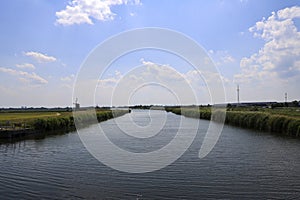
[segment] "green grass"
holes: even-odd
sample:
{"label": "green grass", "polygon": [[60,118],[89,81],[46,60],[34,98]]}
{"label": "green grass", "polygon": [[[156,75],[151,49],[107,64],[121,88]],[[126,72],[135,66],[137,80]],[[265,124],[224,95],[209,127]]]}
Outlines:
{"label": "green grass", "polygon": [[[75,128],[74,118],[72,112],[46,112],[48,111],[42,112],[27,111],[25,112],[0,112],[0,127],[5,128],[4,130],[19,128],[27,128],[37,130],[47,131],[60,130],[69,130]],[[99,122],[103,121],[126,114],[128,110],[113,111],[107,109],[107,110],[96,110],[97,121]],[[90,124],[96,121],[91,119],[93,119],[93,115],[89,114],[89,112],[82,111],[78,111],[76,115],[76,125],[86,126]]]}
{"label": "green grass", "polygon": [[0,122],[8,122],[6,121],[15,122],[25,122],[33,120],[39,118],[57,117],[61,116],[62,115],[69,115],[72,113],[70,112],[66,113],[52,112],[17,112],[13,113],[9,112],[4,112],[6,113],[0,113]]}
{"label": "green grass", "polygon": [[[237,108],[227,108],[225,123],[235,126],[262,131],[296,136],[300,136],[300,108],[277,108],[273,109],[267,108],[240,107],[239,107]],[[183,115],[187,117],[197,118],[211,120],[211,109],[208,107],[201,108],[197,107],[191,108],[181,108],[183,109],[178,108],[167,108],[166,110],[174,113]],[[219,116],[215,115],[216,120]]]}
{"label": "green grass", "polygon": [[265,108],[247,107],[240,107],[236,108],[228,108],[227,111],[230,111],[253,112],[253,111],[258,112],[270,114],[274,115],[274,114],[278,115],[282,115],[292,117],[299,117],[300,119],[300,108],[298,107],[284,107],[271,109],[269,108]]}

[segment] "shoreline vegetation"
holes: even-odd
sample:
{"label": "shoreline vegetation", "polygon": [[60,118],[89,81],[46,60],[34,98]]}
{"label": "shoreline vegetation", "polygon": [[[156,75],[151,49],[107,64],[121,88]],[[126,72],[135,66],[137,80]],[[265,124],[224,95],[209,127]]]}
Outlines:
{"label": "shoreline vegetation", "polygon": [[[131,109],[156,109],[163,110],[187,117],[207,120],[211,120],[211,106],[160,106],[156,108],[155,106],[135,106],[131,107],[124,107],[121,109],[101,108],[93,108],[81,109],[75,112],[76,116],[74,120],[72,109],[34,109],[12,110],[8,109],[0,111],[0,140],[5,141],[12,141],[16,139],[34,138],[40,136],[45,137],[46,135],[61,134],[76,130],[76,128],[83,128],[91,124],[97,123],[121,116],[130,112]],[[254,130],[291,136],[300,137],[300,107],[278,107],[272,108],[249,106],[245,107],[227,106],[226,111],[225,124]],[[218,122],[224,113],[217,110],[216,109],[213,121]],[[94,113],[97,117],[97,121],[91,111],[95,111]],[[75,120],[77,125],[75,128]]]}
{"label": "shoreline vegetation", "polygon": [[[279,134],[300,137],[300,108],[278,108],[274,109],[268,108],[244,107],[226,107],[226,113],[225,124],[260,131]],[[196,106],[192,107],[166,107],[166,112],[171,112],[178,115],[182,115],[186,117],[194,118],[198,118],[207,120],[211,120],[211,111],[211,107],[201,107]],[[218,111],[215,112],[217,113],[213,116],[217,119],[212,119],[212,120],[217,122],[218,116]]]}
{"label": "shoreline vegetation", "polygon": [[[85,109],[74,112],[76,113],[76,117],[73,116],[73,112],[68,110],[44,111],[14,111],[0,112],[0,139],[5,140],[21,139],[26,138],[30,136],[41,136],[50,135],[58,133],[65,133],[76,130],[77,127],[83,128],[94,123],[98,123],[104,121],[127,114],[131,111],[127,109],[114,110],[106,109],[95,109],[95,113],[97,117],[97,121],[95,118],[94,119],[95,115],[91,114],[90,110],[83,110]],[[75,125],[75,119],[76,121],[76,128]]]}

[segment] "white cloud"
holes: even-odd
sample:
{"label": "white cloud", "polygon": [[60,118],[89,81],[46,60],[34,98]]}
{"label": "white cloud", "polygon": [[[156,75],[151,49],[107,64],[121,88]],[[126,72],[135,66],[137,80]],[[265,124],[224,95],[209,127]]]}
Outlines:
{"label": "white cloud", "polygon": [[[293,7],[280,10],[277,12],[272,12],[271,16],[258,21],[253,27],[249,28],[254,37],[264,40],[264,45],[255,53],[247,57],[242,58],[240,62],[241,72],[234,76],[235,82],[240,84],[242,100],[245,101],[284,101],[284,93],[287,92],[294,98],[299,98],[299,92],[300,70],[299,66],[300,60],[300,33],[295,25],[293,21],[295,17],[300,17],[299,12],[299,7]],[[234,94],[234,86],[231,90],[231,95]]]}
{"label": "white cloud", "polygon": [[237,61],[236,60],[232,55],[230,55],[228,51],[220,50],[216,51],[212,50],[209,50],[208,52],[210,56],[211,56],[214,61],[214,63],[218,66],[223,67],[225,66],[233,63]]}
{"label": "white cloud", "polygon": [[227,56],[221,57],[221,60],[225,63],[231,63],[235,62],[235,59],[231,56],[229,55],[225,55]]}
{"label": "white cloud", "polygon": [[143,59],[142,63],[144,67],[145,66],[147,70],[143,73],[143,77],[148,77],[155,80],[155,79],[169,81],[173,82],[174,81],[182,81],[183,75],[178,72],[175,73],[174,69],[168,65],[166,64],[161,65],[161,64],[154,63],[150,61],[144,61]]}
{"label": "white cloud", "polygon": [[98,87],[113,87],[121,80],[123,76],[120,71],[115,71],[115,73],[113,77],[111,77],[103,79],[98,80]]}
{"label": "white cloud", "polygon": [[121,77],[122,75],[120,71],[116,70],[115,73],[115,74],[117,77]]}
{"label": "white cloud", "polygon": [[278,14],[279,19],[290,19],[300,17],[300,7],[294,6],[295,7],[287,8],[283,9],[279,11],[278,11],[277,15]]}
{"label": "white cloud", "polygon": [[69,75],[71,76],[61,77],[61,81],[66,82],[70,82],[74,80],[75,75],[73,74]]}
{"label": "white cloud", "polygon": [[243,82],[264,81],[270,80],[278,82],[282,80],[288,81],[289,79],[300,78],[300,71],[299,67],[300,57],[300,34],[292,19],[300,17],[300,7],[293,7],[280,10],[276,13],[274,11],[268,19],[263,18],[263,20],[258,22],[248,30],[256,37],[263,39],[265,42],[264,46],[256,53],[255,53],[249,57],[243,57],[240,63],[242,72],[236,75],[235,77],[238,82]]}
{"label": "white cloud", "polygon": [[30,73],[22,71],[20,71],[8,68],[0,67],[0,72],[10,74],[10,75],[19,77],[19,80],[23,82],[31,83],[36,84],[46,84],[49,82],[35,73],[34,72]]}
{"label": "white cloud", "polygon": [[30,69],[34,70],[35,68],[36,67],[32,64],[30,63],[24,63],[22,64],[16,64],[17,69],[18,68],[25,69]]}
{"label": "white cloud", "polygon": [[57,59],[56,58],[52,56],[48,56],[48,55],[37,52],[29,51],[31,52],[25,52],[24,54],[27,56],[31,57],[36,60],[36,61],[40,63],[44,63],[55,62]]}
{"label": "white cloud", "polygon": [[93,19],[101,21],[104,21],[113,20],[116,14],[111,11],[111,7],[117,5],[128,4],[132,4],[137,5],[141,4],[139,0],[71,0],[64,10],[57,12],[56,13],[57,20],[56,21],[57,24],[65,25],[82,24],[86,23],[89,24],[93,24]]}
{"label": "white cloud", "polygon": [[[98,81],[96,103],[103,105],[111,105],[112,102],[115,105],[140,104],[188,104],[203,103],[207,104],[210,100],[209,92],[207,88],[206,81],[211,85],[219,79],[218,74],[214,74],[209,72],[205,73],[205,78],[210,79],[205,81],[197,70],[191,70],[181,74],[168,64],[159,64],[141,59],[140,61],[142,65],[124,74],[116,71],[114,75],[108,78],[105,78]],[[195,96],[190,95],[194,91]],[[178,95],[179,99],[175,96]]]}
{"label": "white cloud", "polygon": [[73,87],[73,83],[75,76],[76,75],[72,74],[71,75],[63,77],[60,78],[60,79],[62,82],[61,87],[63,88],[72,89]]}

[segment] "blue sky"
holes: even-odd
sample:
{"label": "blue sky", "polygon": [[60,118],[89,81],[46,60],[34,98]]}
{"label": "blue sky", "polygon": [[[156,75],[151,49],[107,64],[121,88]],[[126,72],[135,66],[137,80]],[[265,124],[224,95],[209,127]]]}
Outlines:
{"label": "blue sky", "polygon": [[[147,27],[157,27],[171,29],[182,33],[190,37],[203,47],[216,64],[223,80],[228,102],[234,102],[236,98],[235,88],[237,83],[241,86],[241,101],[284,101],[284,92],[288,92],[290,100],[300,100],[300,93],[298,88],[300,77],[300,32],[300,3],[296,0],[263,0],[212,0],[208,1],[196,0],[183,1],[179,0],[143,0],[137,1],[119,0],[4,0],[1,7],[0,18],[1,29],[0,40],[0,88],[1,96],[0,107],[39,106],[72,106],[72,91],[75,78],[80,66],[91,50],[111,36],[131,29]],[[161,52],[145,51],[120,59],[102,79],[113,84],[98,89],[98,93],[105,94],[111,96],[110,92],[120,79],[125,76],[130,68],[139,65],[159,66],[167,65],[173,68],[197,88],[199,81],[190,76],[193,69],[179,59]],[[131,103],[173,103],[169,97],[164,100],[159,94],[155,95],[156,88],[151,91],[144,91],[143,96],[147,93],[158,97],[150,102],[149,97],[139,98]],[[209,98],[200,92],[198,96],[198,103],[209,103]],[[105,100],[96,100],[98,105],[109,105],[109,98]]]}

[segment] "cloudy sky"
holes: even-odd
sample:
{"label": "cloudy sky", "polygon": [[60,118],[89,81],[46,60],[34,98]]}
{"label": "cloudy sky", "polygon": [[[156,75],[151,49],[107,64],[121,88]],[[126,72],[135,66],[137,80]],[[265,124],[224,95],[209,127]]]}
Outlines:
{"label": "cloudy sky", "polygon": [[[58,106],[71,106],[75,98],[72,94],[74,83],[81,66],[92,50],[112,36],[132,29],[150,27],[165,28],[179,32],[191,38],[201,46],[208,57],[212,59],[223,82],[227,102],[236,102],[236,85],[240,86],[240,99],[245,102],[254,101],[284,101],[284,95],[287,91],[289,100],[300,100],[300,2],[296,0],[211,0],[207,1],[197,0],[86,0],[3,0],[0,15],[1,32],[0,37],[0,107],[43,106],[49,107]],[[210,96],[211,92],[207,86],[216,80],[215,75],[202,76],[200,72],[183,59],[168,52],[146,49],[127,54],[115,60],[96,82],[96,86],[90,87],[95,93],[95,104],[101,105],[120,104],[162,104],[193,103],[206,104],[212,102]],[[196,98],[189,98],[190,87]],[[85,104],[85,99],[79,99],[79,103]],[[183,97],[178,101],[178,95]]]}

